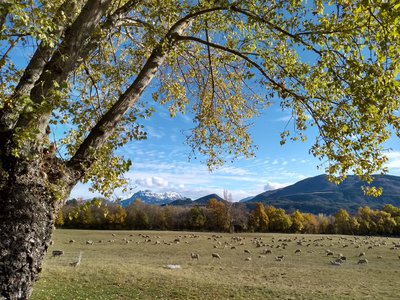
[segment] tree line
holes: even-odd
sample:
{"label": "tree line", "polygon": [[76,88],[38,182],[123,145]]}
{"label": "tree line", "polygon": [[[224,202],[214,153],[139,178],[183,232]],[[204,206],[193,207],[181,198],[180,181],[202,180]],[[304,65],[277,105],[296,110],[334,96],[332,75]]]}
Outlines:
{"label": "tree line", "polygon": [[70,200],[60,211],[55,225],[60,228],[97,229],[158,230],[183,230],[206,231],[235,232],[271,232],[294,233],[329,234],[376,235],[400,235],[400,208],[387,204],[380,210],[374,210],[367,206],[359,208],[356,214],[351,215],[344,209],[340,209],[335,215],[329,216],[322,214],[301,213],[298,209],[292,213],[288,213],[283,209],[265,205],[261,203],[255,203],[254,209],[248,210],[244,204],[218,201],[214,199],[209,200],[206,206],[194,206],[190,207],[174,206],[160,206],[146,204],[137,199],[131,204],[124,208],[119,204],[99,198],[95,198],[89,202],[79,199]]}

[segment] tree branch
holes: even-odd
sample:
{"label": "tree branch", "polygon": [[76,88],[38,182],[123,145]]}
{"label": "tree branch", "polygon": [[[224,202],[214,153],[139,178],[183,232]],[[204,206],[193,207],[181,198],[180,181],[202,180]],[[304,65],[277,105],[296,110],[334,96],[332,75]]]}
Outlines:
{"label": "tree branch", "polygon": [[[45,66],[55,52],[55,48],[46,43],[42,42],[35,52],[18,83],[13,93],[0,111],[0,133],[12,129],[17,121],[18,115],[15,110],[15,102],[21,97],[30,93],[35,83],[39,78],[42,73]],[[54,17],[53,22],[58,24],[58,30],[52,33],[56,40],[60,38],[64,33],[69,21],[74,17],[72,13],[76,4],[76,1],[65,1],[60,7]],[[64,24],[60,21],[63,19],[63,14],[66,18],[66,22]]]}
{"label": "tree branch", "polygon": [[55,83],[60,86],[67,79],[69,75],[84,58],[89,54],[85,52],[86,46],[90,41],[95,30],[111,4],[112,0],[88,0],[88,1],[77,18],[65,33],[65,37],[57,51],[53,55],[49,62],[44,66],[43,71],[31,91],[30,96],[33,105],[40,106],[44,99],[46,103],[46,107],[40,109],[39,115],[34,115],[38,113],[35,106],[32,113],[22,113],[17,122],[16,127],[28,128],[37,128],[42,135],[47,127],[51,111],[55,103],[51,103],[51,94],[55,88]]}
{"label": "tree branch", "polygon": [[90,166],[95,158],[93,157],[94,151],[102,147],[110,136],[114,133],[117,126],[126,112],[136,103],[143,92],[155,75],[161,65],[163,64],[166,57],[177,41],[177,37],[188,27],[193,20],[199,16],[212,12],[224,10],[229,10],[231,6],[221,6],[194,12],[185,16],[174,24],[170,29],[163,40],[154,48],[150,56],[134,81],[110,109],[99,121],[94,127],[86,138],[82,143],[73,157],[67,162],[67,166],[76,173],[77,181],[81,178]]}
{"label": "tree branch", "polygon": [[277,26],[263,17],[259,16],[254,13],[250,11],[241,9],[233,5],[231,8],[234,11],[242,14],[250,18],[254,19],[267,25],[272,29],[277,31],[285,35],[302,44],[307,47],[307,48],[320,55],[321,55],[321,52],[298,36],[297,34],[293,34],[284,29]]}
{"label": "tree branch", "polygon": [[164,39],[155,47],[150,56],[132,84],[128,88],[120,97],[117,101],[97,123],[83,142],[73,157],[67,162],[67,166],[71,169],[76,172],[77,179],[81,178],[92,163],[94,159],[93,155],[95,150],[100,148],[105,144],[107,140],[115,131],[118,124],[127,111],[136,103],[143,92],[155,75],[159,68],[164,62],[167,55],[174,47],[176,40],[176,36],[184,31],[191,23],[191,18],[184,18],[172,26]]}

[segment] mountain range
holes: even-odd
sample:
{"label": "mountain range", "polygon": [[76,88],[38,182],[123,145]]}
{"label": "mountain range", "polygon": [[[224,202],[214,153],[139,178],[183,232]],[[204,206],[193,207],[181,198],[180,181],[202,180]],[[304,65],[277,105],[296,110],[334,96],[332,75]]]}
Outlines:
{"label": "mountain range", "polygon": [[175,192],[169,192],[159,193],[153,192],[149,190],[144,190],[146,191],[139,191],[133,194],[130,198],[120,201],[120,203],[122,207],[126,207],[128,206],[136,200],[138,199],[142,201],[144,203],[154,205],[161,205],[168,204],[172,202],[177,201],[187,200],[191,201],[191,200]]}
{"label": "mountain range", "polygon": [[372,186],[383,187],[383,194],[379,197],[372,197],[364,195],[361,187],[367,184],[359,180],[358,176],[348,176],[341,184],[337,185],[328,181],[326,175],[320,175],[302,180],[292,185],[279,189],[264,192],[245,202],[248,206],[251,203],[260,202],[266,205],[270,205],[284,209],[289,212],[298,209],[303,212],[307,212],[316,214],[321,213],[329,215],[336,213],[341,208],[345,209],[350,213],[355,213],[359,207],[368,206],[373,209],[380,209],[386,204],[391,204],[396,206],[400,206],[400,177],[387,175],[374,175],[374,180]]}
{"label": "mountain range", "polygon": [[[264,192],[258,195],[244,199],[233,205],[244,205],[250,209],[254,208],[256,202],[260,202],[266,205],[272,205],[275,207],[284,209],[290,213],[297,209],[303,212],[316,214],[321,213],[329,215],[335,214],[341,208],[345,209],[350,213],[354,214],[359,207],[368,206],[373,209],[380,209],[386,204],[391,204],[400,208],[400,177],[387,175],[374,175],[373,185],[384,189],[381,196],[376,198],[364,195],[361,186],[366,185],[355,176],[348,176],[339,186],[328,181],[326,175],[320,175],[302,180],[292,185],[279,189]],[[158,205],[191,206],[196,205],[205,206],[210,199],[214,198],[220,201],[225,201],[216,194],[207,195],[193,201],[189,198],[184,197],[177,193],[172,192],[168,193],[155,193],[147,190],[138,192],[128,199],[121,201],[121,205],[125,207],[131,204],[134,200],[139,199],[145,203]]]}

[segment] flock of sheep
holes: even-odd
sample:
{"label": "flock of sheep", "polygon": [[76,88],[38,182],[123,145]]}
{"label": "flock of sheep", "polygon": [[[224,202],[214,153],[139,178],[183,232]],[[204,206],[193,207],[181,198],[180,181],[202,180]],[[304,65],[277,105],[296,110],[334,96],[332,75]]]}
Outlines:
{"label": "flock of sheep", "polygon": [[[273,236],[269,244],[263,243],[263,238],[253,238],[251,242],[255,248],[263,248],[257,258],[264,258],[268,255],[273,255],[273,248],[285,250],[288,247],[290,243],[295,243],[298,247],[294,250],[293,255],[301,255],[302,252],[301,247],[310,249],[314,248],[323,247],[327,245],[334,246],[335,242],[332,237],[328,236],[324,237],[320,237],[313,239],[309,237],[294,236],[290,238],[282,238],[276,239]],[[369,250],[375,247],[390,247],[391,250],[400,250],[400,241],[389,244],[386,238],[358,237],[342,237],[341,235],[336,243],[344,249],[352,246],[356,249],[361,247],[365,247]],[[321,256],[331,257],[335,259],[328,261],[333,265],[340,266],[347,261],[347,257],[341,253],[335,253],[328,248]],[[230,242],[224,241],[223,248],[237,249],[237,245],[233,244],[245,245],[244,238],[236,236],[231,238]],[[357,259],[357,264],[368,264],[368,260],[365,252],[361,252],[354,257]],[[214,235],[212,237],[215,243],[214,248],[222,247],[222,243],[217,239],[223,237]],[[284,261],[285,255],[274,255],[274,260],[279,262]],[[200,254],[192,252],[190,255],[192,259],[200,259]],[[217,259],[221,259],[221,255],[214,251],[211,256]],[[250,249],[245,249],[242,251],[246,254],[251,254]],[[252,260],[252,256],[248,256],[243,260],[248,261]],[[376,259],[382,259],[382,255],[377,255]],[[307,250],[308,253],[313,253],[313,250]],[[400,260],[400,253],[398,256]]]}
{"label": "flock of sheep", "polygon": [[[400,240],[391,239],[383,237],[332,236],[289,235],[281,239],[275,235],[266,235],[261,237],[241,236],[209,234],[193,234],[177,235],[169,239],[164,239],[160,236],[150,236],[149,234],[137,233],[132,233],[121,239],[118,234],[113,233],[110,239],[97,241],[89,240],[84,241],[86,246],[93,246],[94,244],[109,243],[118,243],[127,244],[131,243],[153,245],[165,245],[169,246],[183,243],[187,244],[186,248],[188,249],[197,244],[192,239],[206,239],[210,246],[209,253],[212,259],[222,260],[228,251],[242,254],[239,258],[247,261],[251,261],[256,258],[260,259],[271,257],[277,262],[282,262],[286,259],[295,257],[300,258],[305,254],[319,255],[322,259],[326,259],[326,263],[336,266],[340,266],[345,263],[349,264],[352,262],[361,265],[370,263],[368,258],[372,258],[374,248],[386,247],[393,251],[393,256],[400,258]],[[191,260],[200,260],[200,253],[197,251],[192,251],[189,256]],[[82,252],[79,252],[79,258],[69,263],[71,266],[76,267],[81,263]],[[64,250],[52,250],[52,257],[58,257],[64,255]],[[379,259],[383,259],[382,255],[375,255],[374,258]],[[76,243],[76,240],[70,240],[69,243]],[[207,256],[204,252],[204,247],[201,254]],[[329,250],[333,247],[336,251]],[[205,241],[201,240],[203,246]]]}

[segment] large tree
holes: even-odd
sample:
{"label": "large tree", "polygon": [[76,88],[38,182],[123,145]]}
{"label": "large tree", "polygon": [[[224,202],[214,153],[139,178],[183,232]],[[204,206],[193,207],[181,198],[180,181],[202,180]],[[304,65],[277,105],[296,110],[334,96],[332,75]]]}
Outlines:
{"label": "large tree", "polygon": [[[248,130],[252,118],[273,102],[292,113],[293,130],[283,130],[282,143],[287,139],[305,139],[304,131],[311,125],[317,129],[318,135],[310,151],[325,163],[327,173],[342,179],[350,171],[370,181],[369,174],[382,169],[385,160],[382,145],[390,136],[392,130],[399,134],[399,38],[400,6],[396,0],[321,1],[277,0],[198,1],[184,0],[0,0],[0,297],[8,299],[28,298],[41,267],[42,260],[51,238],[52,228],[59,209],[77,181],[91,182],[94,188],[105,194],[124,183],[120,176],[129,168],[130,162],[113,154],[114,150],[133,139],[142,139],[147,136],[139,121],[152,115],[151,101],[157,101],[168,106],[171,116],[188,111],[192,112],[194,127],[186,140],[196,153],[205,154],[210,168],[224,162],[226,157],[252,156],[254,152]],[[151,89],[154,99],[141,99],[141,95],[155,77]],[[22,50],[27,63],[20,59]]]}

